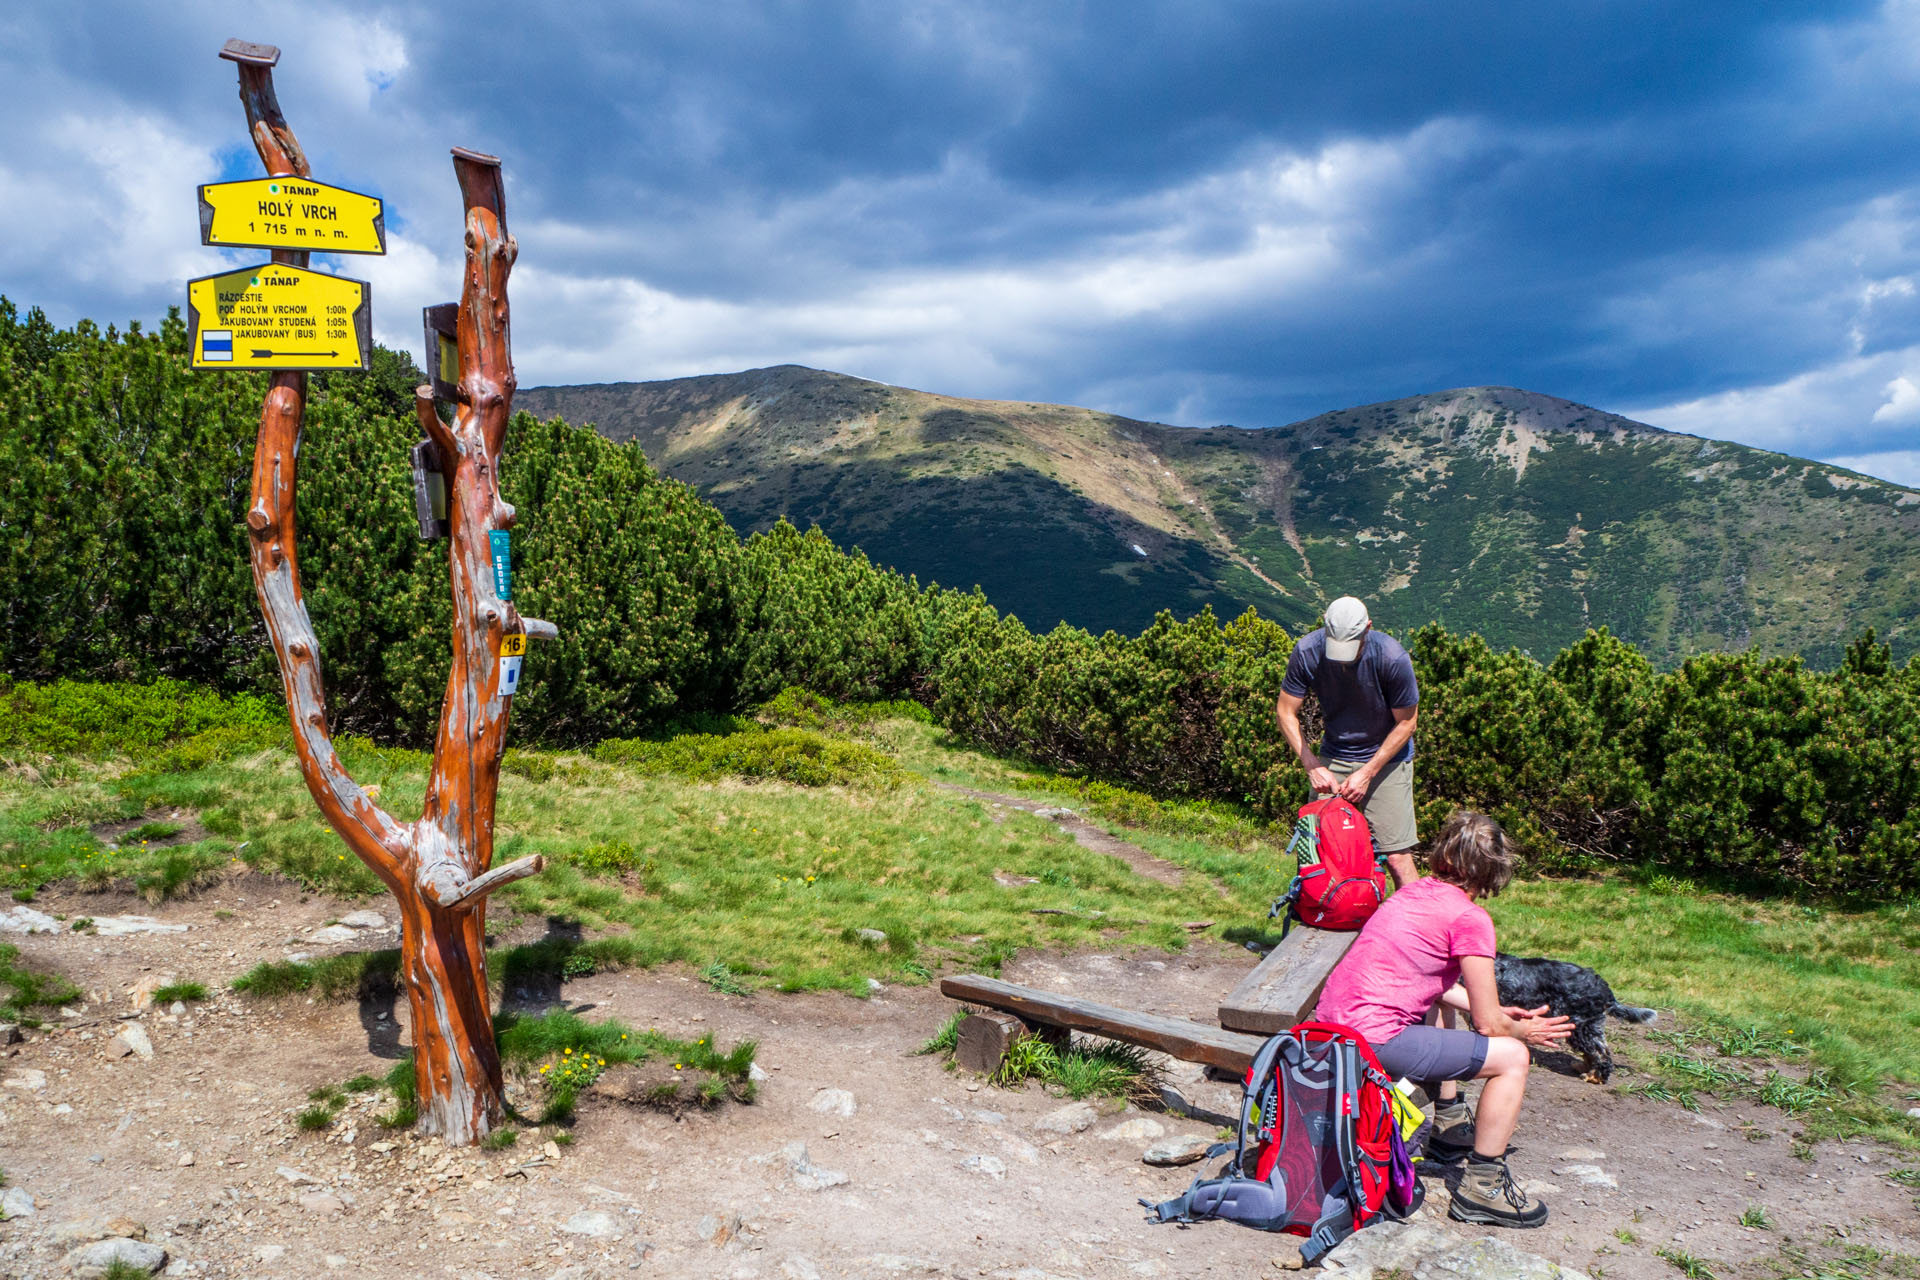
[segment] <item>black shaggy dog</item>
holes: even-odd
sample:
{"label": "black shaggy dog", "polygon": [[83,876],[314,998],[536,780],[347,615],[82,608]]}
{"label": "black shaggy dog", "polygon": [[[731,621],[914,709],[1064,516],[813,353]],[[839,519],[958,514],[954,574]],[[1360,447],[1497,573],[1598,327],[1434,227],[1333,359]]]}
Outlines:
{"label": "black shaggy dog", "polygon": [[1606,981],[1592,969],[1564,961],[1537,957],[1523,958],[1501,953],[1495,957],[1495,973],[1499,998],[1503,1005],[1532,1009],[1547,1005],[1551,1015],[1571,1017],[1575,1026],[1566,1046],[1584,1057],[1587,1069],[1586,1078],[1596,1083],[1606,1083],[1614,1066],[1606,1038],[1606,1018],[1610,1015],[1634,1023],[1652,1023],[1658,1015],[1655,1009],[1620,1004]]}

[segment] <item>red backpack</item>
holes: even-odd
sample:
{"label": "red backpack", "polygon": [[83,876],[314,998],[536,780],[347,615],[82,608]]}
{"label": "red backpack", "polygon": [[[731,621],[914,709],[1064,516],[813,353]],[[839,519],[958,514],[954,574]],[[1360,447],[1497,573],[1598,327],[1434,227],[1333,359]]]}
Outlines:
{"label": "red backpack", "polygon": [[1311,926],[1334,931],[1352,931],[1360,929],[1385,899],[1385,874],[1374,852],[1370,829],[1363,814],[1343,798],[1331,796],[1302,805],[1287,850],[1298,858],[1298,872],[1286,894],[1274,903],[1270,918],[1287,911],[1282,938],[1295,919]]}
{"label": "red backpack", "polygon": [[1235,1221],[1257,1229],[1305,1236],[1301,1259],[1313,1266],[1340,1240],[1379,1219],[1404,1220],[1420,1207],[1424,1197],[1394,1115],[1390,1082],[1364,1038],[1339,1024],[1308,1022],[1268,1039],[1256,1056],[1247,1076],[1237,1140],[1212,1147],[1207,1157],[1230,1156],[1218,1177],[1197,1179],[1184,1194],[1158,1204],[1143,1200],[1150,1222],[1188,1224],[1211,1219]]}

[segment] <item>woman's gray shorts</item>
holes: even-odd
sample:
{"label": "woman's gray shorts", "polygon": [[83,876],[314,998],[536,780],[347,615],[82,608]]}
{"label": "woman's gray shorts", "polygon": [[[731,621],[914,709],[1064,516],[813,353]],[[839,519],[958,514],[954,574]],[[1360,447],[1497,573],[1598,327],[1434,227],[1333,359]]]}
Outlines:
{"label": "woman's gray shorts", "polygon": [[1449,1029],[1425,1025],[1414,1025],[1385,1042],[1373,1046],[1376,1058],[1389,1076],[1406,1078],[1418,1083],[1475,1079],[1486,1061],[1489,1044],[1487,1037],[1466,1029]]}

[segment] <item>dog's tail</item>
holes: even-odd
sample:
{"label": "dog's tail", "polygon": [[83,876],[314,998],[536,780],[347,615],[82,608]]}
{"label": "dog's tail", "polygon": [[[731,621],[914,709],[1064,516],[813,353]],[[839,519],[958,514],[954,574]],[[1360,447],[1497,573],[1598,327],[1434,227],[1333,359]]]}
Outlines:
{"label": "dog's tail", "polygon": [[1657,1020],[1658,1012],[1652,1008],[1633,1006],[1616,1002],[1607,1010],[1610,1016],[1634,1023],[1652,1023]]}

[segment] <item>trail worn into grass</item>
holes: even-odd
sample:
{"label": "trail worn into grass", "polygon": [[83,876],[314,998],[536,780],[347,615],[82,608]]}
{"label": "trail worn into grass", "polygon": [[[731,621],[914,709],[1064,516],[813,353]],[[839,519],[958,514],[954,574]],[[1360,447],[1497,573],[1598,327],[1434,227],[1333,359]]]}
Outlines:
{"label": "trail worn into grass", "polygon": [[1177,865],[1153,855],[1136,845],[1120,839],[1062,806],[1012,795],[985,791],[946,782],[935,782],[940,789],[957,793],[993,806],[1017,809],[1046,818],[1074,837],[1079,845],[1091,851],[1119,858],[1139,874],[1174,887],[1184,885],[1186,873]]}
{"label": "trail worn into grass", "polygon": [[[870,1000],[832,992],[730,996],[712,990],[685,966],[583,977],[528,997],[686,1039],[757,1040],[766,1077],[757,1103],[675,1116],[598,1100],[582,1103],[572,1144],[545,1151],[548,1130],[530,1129],[505,1151],[455,1151],[376,1127],[377,1095],[356,1093],[327,1130],[298,1129],[309,1089],[387,1072],[409,1040],[405,1006],[215,997],[176,1014],[144,1013],[154,1056],[111,1057],[108,1026],[65,1027],[0,1051],[0,1164],[36,1213],[0,1226],[0,1274],[51,1280],[65,1275],[56,1225],[89,1218],[128,1217],[201,1280],[342,1275],[381,1280],[434,1276],[600,1280],[637,1277],[874,1280],[903,1275],[973,1280],[1278,1277],[1273,1260],[1293,1256],[1294,1241],[1216,1222],[1185,1231],[1148,1225],[1135,1201],[1175,1195],[1195,1171],[1142,1164],[1148,1125],[1169,1135],[1210,1134],[1208,1125],[1112,1105],[1082,1132],[1052,1132],[1040,1123],[1064,1103],[1034,1087],[1000,1091],[914,1052],[953,1007],[929,987],[888,986]],[[1515,1172],[1553,1206],[1546,1230],[1504,1234],[1447,1223],[1444,1178],[1432,1181],[1424,1223],[1457,1235],[1489,1235],[1608,1280],[1655,1280],[1677,1274],[1657,1249],[1701,1258],[1722,1280],[1772,1280],[1781,1275],[1910,1276],[1920,1237],[1913,1192],[1890,1177],[1908,1162],[1877,1144],[1822,1142],[1803,1160],[1793,1154],[1795,1121],[1750,1099],[1702,1099],[1699,1115],[1537,1068],[1513,1157]],[[77,1022],[131,1012],[130,987],[161,974],[202,981],[219,994],[238,972],[363,903],[301,895],[291,886],[251,876],[196,900],[164,903],[153,912],[186,933],[99,938],[68,932],[19,938],[27,959],[92,993]],[[1183,953],[1114,946],[1021,953],[1005,967],[1010,980],[1184,1016],[1213,1005],[1251,963],[1244,953],[1201,939]],[[104,909],[95,897],[55,891],[43,905],[71,915]],[[1772,1229],[1739,1223],[1757,1205]],[[1653,1053],[1633,1028],[1614,1035]]]}

